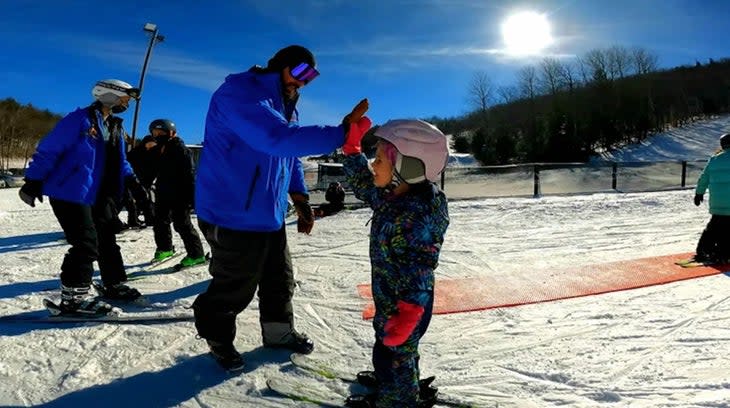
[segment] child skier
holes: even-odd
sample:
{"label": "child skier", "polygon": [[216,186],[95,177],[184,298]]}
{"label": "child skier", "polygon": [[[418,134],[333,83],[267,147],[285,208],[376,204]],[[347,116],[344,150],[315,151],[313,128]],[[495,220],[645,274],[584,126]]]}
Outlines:
{"label": "child skier", "polygon": [[445,167],[448,156],[446,137],[438,128],[421,120],[391,120],[374,132],[379,139],[371,174],[366,157],[361,152],[360,140],[370,127],[370,119],[364,118],[352,126],[359,132],[351,130],[343,148],[345,154],[344,171],[356,197],[366,203],[374,210],[370,233],[371,275],[373,296],[376,309],[373,325],[376,339],[372,357],[374,372],[363,372],[360,376],[370,376],[377,391],[369,396],[352,396],[346,401],[346,406],[367,408],[374,407],[430,407],[435,403],[436,390],[432,387],[419,388],[418,346],[430,323],[434,296],[434,271],[437,265],[442,243],[449,221],[446,197],[434,182]]}

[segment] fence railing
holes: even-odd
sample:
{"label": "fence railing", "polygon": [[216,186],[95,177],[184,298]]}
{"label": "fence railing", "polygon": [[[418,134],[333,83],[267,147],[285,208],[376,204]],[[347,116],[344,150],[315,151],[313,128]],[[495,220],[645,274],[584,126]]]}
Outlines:
{"label": "fence railing", "polygon": [[[684,188],[695,183],[705,165],[706,160],[697,161],[624,162],[574,163],[535,163],[495,166],[463,167],[448,167],[441,175],[441,187],[449,198],[464,198],[518,196],[529,196],[538,197],[543,195],[588,193],[617,191],[622,192],[657,191],[678,188]],[[330,181],[344,181],[344,174],[328,169],[320,175],[317,170],[304,173],[309,188],[315,190],[325,188]]]}

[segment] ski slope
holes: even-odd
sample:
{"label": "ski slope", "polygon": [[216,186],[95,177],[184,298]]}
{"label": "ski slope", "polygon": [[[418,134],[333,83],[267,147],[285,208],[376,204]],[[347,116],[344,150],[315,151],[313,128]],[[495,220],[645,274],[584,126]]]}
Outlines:
{"label": "ski slope", "polygon": [[[439,389],[483,407],[730,407],[730,277],[728,273],[664,285],[553,302],[459,314],[435,315],[421,346],[422,375],[436,375]],[[276,375],[343,392],[343,386],[291,367],[287,352],[261,348],[257,301],[239,316],[236,344],[247,364],[244,374],[227,375],[208,357],[205,342],[196,338],[192,321],[155,324],[122,324],[95,322],[77,324],[5,322],[1,319],[40,310],[43,296],[58,297],[58,272],[67,246],[47,201],[33,209],[21,204],[16,189],[1,189],[0,198],[0,406],[82,407],[290,407],[310,405],[278,397],[266,389],[266,379]],[[692,251],[708,217],[706,203],[697,209],[692,203],[692,189],[649,193],[610,193],[532,198],[494,198],[451,201],[451,223],[442,252],[437,279],[520,277],[534,281],[548,281],[565,270],[598,263]],[[298,284],[294,299],[297,327],[316,341],[314,356],[329,360],[341,370],[368,369],[373,338],[370,322],[360,318],[366,301],[357,295],[356,285],[369,282],[368,233],[369,209],[359,209],[317,221],[312,236],[288,231]],[[205,266],[175,273],[146,270],[147,278],[132,283],[160,308],[183,314],[208,282]],[[679,144],[667,143],[660,134],[644,144],[680,155],[686,153],[702,134],[710,135],[696,151],[700,160],[711,154],[721,130],[730,126],[728,117],[695,124],[676,136]],[[119,241],[129,271],[138,271],[156,249],[151,229],[120,234]],[[625,153],[614,152],[614,159],[639,160],[660,151],[629,148]],[[510,288],[519,293],[528,285]],[[184,247],[174,233],[176,247]]]}
{"label": "ski slope", "polygon": [[[487,311],[435,316],[421,346],[423,375],[436,375],[439,388],[485,407],[729,407],[730,395],[730,276],[722,275],[610,294]],[[243,375],[224,375],[207,355],[205,343],[197,338],[191,321],[153,325],[0,323],[0,406],[288,407],[308,405],[276,397],[265,388],[266,378],[277,373],[304,379],[309,375],[291,368],[286,351],[261,349],[256,300],[239,318],[236,344],[248,364]],[[670,192],[455,201],[450,204],[451,220],[437,277],[448,278],[525,274],[545,280],[564,267],[691,251],[708,217],[707,208],[692,205],[692,190]],[[364,300],[357,296],[355,286],[369,280],[367,241],[369,210],[362,209],[319,220],[311,237],[288,231],[299,284],[295,294],[297,326],[317,341],[315,355],[334,359],[346,369],[368,368],[372,331],[369,321],[360,319]],[[57,275],[66,247],[47,201],[34,209],[20,204],[16,189],[0,189],[0,315],[7,316],[40,309],[42,296],[57,295]],[[189,306],[208,278],[205,266],[174,274],[153,275],[134,284],[158,303],[179,309]],[[121,234],[120,245],[130,270],[147,260],[155,249],[151,230]]]}

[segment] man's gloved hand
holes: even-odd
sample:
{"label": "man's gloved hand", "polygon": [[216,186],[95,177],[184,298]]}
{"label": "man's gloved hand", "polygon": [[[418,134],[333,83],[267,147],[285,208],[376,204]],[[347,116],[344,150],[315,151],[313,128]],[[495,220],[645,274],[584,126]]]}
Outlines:
{"label": "man's gloved hand", "polygon": [[35,207],[35,199],[38,199],[42,204],[43,200],[43,196],[42,192],[43,186],[43,182],[39,180],[32,180],[26,178],[24,185],[20,188],[19,193],[21,200],[31,207]]}
{"label": "man's gloved hand", "polygon": [[356,122],[349,125],[349,131],[347,132],[345,142],[342,147],[342,150],[345,155],[353,155],[361,153],[361,141],[371,127],[372,123],[368,117],[364,116]]}
{"label": "man's gloved hand", "polygon": [[424,312],[424,308],[422,306],[409,303],[399,300],[397,303],[398,313],[388,319],[384,328],[386,334],[383,340],[383,344],[390,347],[402,345],[407,340],[419,322]]}
{"label": "man's gloved hand", "polygon": [[309,198],[307,194],[292,192],[294,193],[290,193],[298,218],[297,227],[298,232],[303,233],[310,234],[314,225],[314,214],[309,202]]}
{"label": "man's gloved hand", "polygon": [[142,208],[149,206],[149,198],[147,192],[144,188],[139,182],[135,175],[130,175],[125,178],[125,187],[131,192],[134,199],[138,206]]}
{"label": "man's gloved hand", "polygon": [[703,202],[704,196],[703,198],[703,194],[695,194],[694,199],[694,204],[697,206],[701,206],[699,205]]}

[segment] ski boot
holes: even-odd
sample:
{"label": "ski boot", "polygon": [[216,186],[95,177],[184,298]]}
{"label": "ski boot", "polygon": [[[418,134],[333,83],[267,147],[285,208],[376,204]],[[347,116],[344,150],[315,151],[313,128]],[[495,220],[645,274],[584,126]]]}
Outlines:
{"label": "ski boot", "polygon": [[244,364],[242,357],[232,344],[226,343],[222,343],[210,340],[206,340],[210,350],[210,353],[218,363],[220,365],[226,370],[230,372],[237,372],[243,370]]}
{"label": "ski boot", "polygon": [[158,250],[160,249],[156,250],[152,260],[152,262],[157,263],[172,257],[175,253],[175,249],[167,250]]}
{"label": "ski boot", "polygon": [[79,315],[86,315],[92,317],[105,316],[113,311],[113,307],[105,302],[97,299],[90,295],[90,286],[78,287],[69,287],[61,284],[61,302],[59,306],[60,314]]}
{"label": "ski boot", "polygon": [[100,296],[107,299],[127,301],[135,301],[141,297],[141,293],[136,289],[128,286],[122,283],[118,283],[110,285],[105,285],[95,282],[94,286],[98,293],[99,292]]}
{"label": "ski boot", "polygon": [[296,353],[305,354],[310,354],[314,349],[314,344],[312,340],[304,334],[299,333],[288,323],[269,322],[262,324],[263,342],[264,347],[275,348],[283,348],[288,349]]}
{"label": "ski boot", "polygon": [[189,256],[185,256],[180,262],[180,263],[175,266],[175,270],[179,271],[179,270],[208,262],[209,258],[207,255],[195,258]]}
{"label": "ski boot", "polygon": [[375,404],[376,394],[372,393],[373,394],[356,394],[348,396],[345,401],[345,406],[349,408],[375,408]]}
{"label": "ski boot", "polygon": [[[435,404],[438,393],[438,388],[430,384],[435,380],[435,376],[432,376],[419,380],[419,408],[432,406]],[[375,375],[374,371],[362,371],[357,374],[357,382],[366,387],[373,389],[377,389],[378,385],[378,381]]]}

